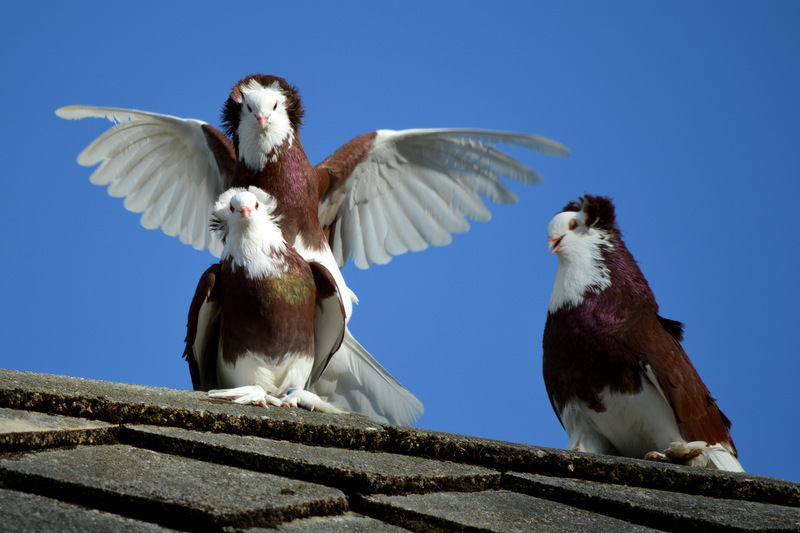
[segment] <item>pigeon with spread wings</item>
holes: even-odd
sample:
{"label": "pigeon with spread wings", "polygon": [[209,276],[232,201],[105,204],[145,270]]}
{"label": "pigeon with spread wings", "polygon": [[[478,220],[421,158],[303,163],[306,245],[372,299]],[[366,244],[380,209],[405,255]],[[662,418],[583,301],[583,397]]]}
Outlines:
{"label": "pigeon with spread wings", "polygon": [[[62,119],[107,118],[118,123],[93,141],[77,158],[81,166],[99,165],[90,178],[93,184],[107,185],[110,196],[123,197],[126,209],[141,213],[141,224],[148,229],[158,228],[197,248],[219,255],[222,246],[212,240],[206,222],[216,198],[227,188],[258,186],[274,197],[280,209],[285,240],[307,260],[319,263],[329,271],[343,297],[345,317],[349,321],[355,296],[349,291],[339,270],[351,256],[359,268],[390,261],[393,256],[451,242],[451,234],[468,230],[468,219],[487,220],[491,217],[482,197],[498,202],[513,202],[517,199],[500,178],[504,175],[526,184],[541,181],[538,174],[497,148],[499,141],[553,155],[565,155],[569,151],[557,142],[531,135],[466,129],[377,130],[352,139],[315,167],[310,164],[299,139],[304,109],[297,89],[278,76],[256,74],[236,82],[222,110],[223,132],[204,122],[136,110],[71,105],[55,111]],[[346,330],[343,344],[317,385],[341,396],[352,408],[381,420],[408,424],[420,417],[422,404],[396,401],[396,382]],[[351,391],[361,390],[363,385],[374,392],[367,398]],[[342,388],[354,380],[362,384],[352,389]]]}
{"label": "pigeon with spread wings", "polygon": [[[298,91],[279,76],[252,75],[236,83],[223,109],[223,132],[202,121],[128,109],[68,105],[56,111],[64,119],[107,118],[117,123],[81,152],[77,161],[84,166],[100,165],[91,176],[92,184],[107,185],[110,196],[124,197],[125,208],[142,214],[141,224],[148,229],[159,228],[200,250],[208,248],[218,257],[222,247],[213,243],[205,221],[217,197],[229,187],[257,185],[274,195],[280,205],[289,199],[298,212],[285,214],[302,236],[301,250],[322,248],[316,225],[324,227],[331,238],[333,255],[341,268],[351,255],[359,268],[389,261],[393,256],[451,242],[451,234],[468,230],[467,217],[483,222],[491,216],[481,197],[502,203],[516,202],[516,197],[500,179],[503,175],[523,183],[539,183],[540,175],[497,148],[498,143],[531,149],[545,154],[562,156],[570,151],[555,141],[532,135],[473,129],[443,129],[377,130],[352,139],[315,167],[310,166],[300,142],[299,130],[304,113]],[[313,206],[317,221],[307,216]]]}

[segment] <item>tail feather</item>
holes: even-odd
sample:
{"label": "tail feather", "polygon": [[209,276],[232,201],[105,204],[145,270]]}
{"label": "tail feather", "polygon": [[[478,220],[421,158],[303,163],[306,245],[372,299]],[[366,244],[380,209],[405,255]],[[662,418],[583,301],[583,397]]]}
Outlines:
{"label": "tail feather", "polygon": [[354,338],[347,328],[340,348],[333,356],[317,382],[313,385],[312,390],[324,400],[334,405],[363,414],[379,422],[401,425],[412,425],[422,414],[424,409],[422,403],[370,355]]}
{"label": "tail feather", "polygon": [[678,462],[682,462],[691,466],[703,467],[725,471],[738,472],[744,472],[744,470],[734,454],[724,444],[717,444],[709,445],[703,441],[694,441],[690,442],[672,442],[667,453],[673,460],[677,458]]}
{"label": "tail feather", "polygon": [[708,447],[703,453],[713,464],[718,470],[721,470],[735,472],[744,472],[743,468],[736,457],[720,444],[715,444]]}

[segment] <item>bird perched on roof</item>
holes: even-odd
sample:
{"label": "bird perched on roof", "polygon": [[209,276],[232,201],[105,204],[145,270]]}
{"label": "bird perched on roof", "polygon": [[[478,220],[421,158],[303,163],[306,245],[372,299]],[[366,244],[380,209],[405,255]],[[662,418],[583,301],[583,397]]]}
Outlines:
{"label": "bird perched on roof", "polygon": [[[274,196],[282,217],[281,225],[285,241],[307,260],[326,267],[343,297],[345,318],[350,319],[354,299],[339,270],[352,255],[357,267],[366,268],[373,263],[388,263],[394,255],[450,243],[452,233],[469,229],[467,219],[488,220],[491,215],[482,200],[483,195],[496,202],[513,202],[517,198],[499,179],[504,175],[527,184],[541,181],[537,173],[495,148],[498,142],[562,156],[569,151],[558,143],[537,136],[481,130],[451,129],[377,130],[352,139],[315,167],[310,164],[301,144],[299,131],[305,112],[297,89],[278,76],[255,74],[235,83],[222,111],[223,132],[201,121],[135,110],[68,105],[55,111],[62,119],[105,117],[118,123],[93,141],[78,157],[79,164],[89,166],[100,164],[91,177],[92,184],[107,185],[110,196],[125,197],[124,205],[129,210],[142,213],[142,226],[179,236],[181,241],[219,256],[223,247],[212,239],[206,222],[217,197],[227,188],[257,186]],[[322,377],[319,384],[355,409],[376,419],[409,424],[422,414],[422,404],[399,406],[391,402],[374,403],[389,386],[381,377],[368,386],[375,393],[368,396],[348,392],[364,390],[366,377],[374,375],[375,361],[347,330],[341,349],[328,365],[331,375]]]}
{"label": "bird perched on roof", "polygon": [[229,189],[218,198],[210,225],[223,244],[221,261],[208,269],[201,278],[191,305],[188,320],[185,353],[195,389],[209,391],[211,396],[231,398],[240,403],[282,405],[289,404],[331,413],[343,412],[309,390],[318,379],[342,341],[345,328],[342,298],[330,273],[318,263],[308,262],[287,244],[283,236],[274,198],[257,187]]}
{"label": "bird perched on roof", "polygon": [[[331,413],[340,413],[349,408],[388,422],[408,424],[421,413],[421,403],[346,333],[342,295],[327,269],[315,262],[308,262],[285,242],[274,197],[252,185],[248,189],[232,188],[222,194],[215,205],[211,220],[212,231],[223,244],[221,261],[208,269],[199,282],[188,316],[185,356],[189,364],[194,389],[208,391],[211,397],[228,398],[240,403],[291,405]],[[343,341],[352,344],[347,353],[360,354],[353,360],[339,357],[333,364],[331,360]]]}
{"label": "bird perched on roof", "polygon": [[572,202],[551,220],[548,228],[549,246],[559,261],[543,338],[543,376],[552,405],[569,437],[568,449],[641,458],[658,458],[732,471],[743,471],[729,432],[730,422],[720,410],[681,346],[683,324],[659,316],[656,300],[644,276],[623,241],[616,222],[614,204],[607,197],[586,195],[577,202]]}

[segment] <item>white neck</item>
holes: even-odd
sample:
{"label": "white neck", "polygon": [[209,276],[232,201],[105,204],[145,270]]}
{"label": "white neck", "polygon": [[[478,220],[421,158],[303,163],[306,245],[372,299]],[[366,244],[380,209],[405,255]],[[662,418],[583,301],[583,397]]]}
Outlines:
{"label": "white neck", "polygon": [[239,140],[239,157],[252,170],[260,171],[269,163],[274,163],[278,161],[280,149],[288,137],[289,140],[288,148],[293,145],[294,137],[290,123],[280,124],[275,127],[271,126],[263,129],[259,127],[252,127],[251,122],[243,123],[239,128],[238,134]]}
{"label": "white neck", "polygon": [[250,279],[262,278],[272,276],[279,278],[288,270],[288,265],[285,261],[287,247],[280,230],[274,223],[262,220],[253,220],[243,221],[239,220],[240,227],[230,232],[226,240],[221,257],[224,261],[231,258],[234,268],[243,267]]}
{"label": "white neck", "polygon": [[573,241],[571,249],[563,249],[558,252],[559,265],[548,309],[552,313],[564,307],[576,307],[582,303],[585,295],[589,291],[598,293],[611,286],[611,278],[609,269],[604,264],[601,252],[601,247],[614,248],[605,234],[590,228],[587,233],[580,240]]}

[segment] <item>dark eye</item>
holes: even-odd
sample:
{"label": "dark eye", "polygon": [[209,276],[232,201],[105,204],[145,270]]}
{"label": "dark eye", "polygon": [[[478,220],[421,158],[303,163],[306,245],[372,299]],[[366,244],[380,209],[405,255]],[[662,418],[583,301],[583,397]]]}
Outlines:
{"label": "dark eye", "polygon": [[247,108],[248,112],[252,112],[252,109],[250,105],[248,104],[247,103]]}
{"label": "dark eye", "polygon": [[230,205],[230,211],[233,212],[235,211],[234,207],[231,203]]}
{"label": "dark eye", "polygon": [[570,230],[574,230],[577,226],[577,222],[574,218],[569,221],[568,228]]}
{"label": "dark eye", "polygon": [[274,112],[277,108],[277,104],[278,106],[277,100],[273,108],[273,110]]}
{"label": "dark eye", "polygon": [[258,210],[259,206],[259,204],[257,200],[255,204],[255,209]]}

